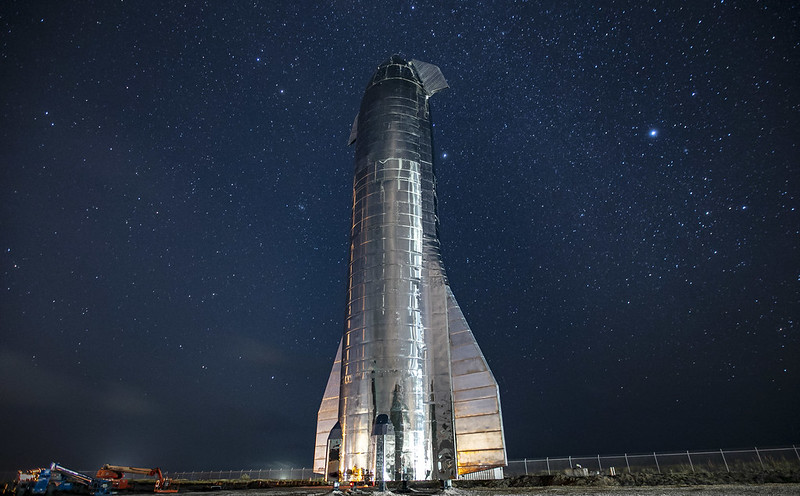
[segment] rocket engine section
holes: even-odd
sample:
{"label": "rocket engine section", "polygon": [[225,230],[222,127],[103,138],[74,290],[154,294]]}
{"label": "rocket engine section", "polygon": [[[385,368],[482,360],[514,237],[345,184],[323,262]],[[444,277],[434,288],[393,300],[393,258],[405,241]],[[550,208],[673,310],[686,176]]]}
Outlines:
{"label": "rocket engine section", "polygon": [[440,256],[429,97],[448,86],[438,66],[394,56],[380,65],[368,84],[349,139],[356,145],[348,292],[345,328],[318,415],[314,471],[342,481],[453,479],[463,474],[507,465],[498,387],[449,287]]}

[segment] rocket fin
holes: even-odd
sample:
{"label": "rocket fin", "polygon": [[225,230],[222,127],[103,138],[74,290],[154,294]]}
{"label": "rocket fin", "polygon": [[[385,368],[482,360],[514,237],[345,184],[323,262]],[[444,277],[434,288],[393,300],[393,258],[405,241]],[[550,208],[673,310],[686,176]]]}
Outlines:
{"label": "rocket fin", "polygon": [[351,132],[348,141],[348,146],[353,144],[356,141],[357,137],[358,117],[358,113],[355,118],[351,128]]}
{"label": "rocket fin", "polygon": [[432,451],[433,463],[432,478],[440,480],[457,479],[457,459],[455,434],[451,366],[449,326],[448,319],[448,287],[446,283],[438,254],[430,248],[435,244],[427,244],[423,252],[422,291],[428,295],[422,303],[423,319],[430,330],[429,337],[428,352],[432,354],[431,367],[429,371],[432,393],[431,413],[432,417]]}
{"label": "rocket fin", "polygon": [[422,83],[422,85],[427,95],[430,96],[441,90],[449,87],[439,67],[435,65],[417,60],[412,60],[411,64],[416,70]]}
{"label": "rocket fin", "polygon": [[329,435],[338,421],[341,369],[342,343],[340,339],[339,345],[318,413],[316,437],[314,457],[313,473],[324,474],[326,470],[326,464],[328,456],[328,441]]}
{"label": "rocket fin", "polygon": [[448,317],[455,425],[458,471],[460,475],[507,465],[507,459],[505,445],[498,385],[448,284],[447,286]]}

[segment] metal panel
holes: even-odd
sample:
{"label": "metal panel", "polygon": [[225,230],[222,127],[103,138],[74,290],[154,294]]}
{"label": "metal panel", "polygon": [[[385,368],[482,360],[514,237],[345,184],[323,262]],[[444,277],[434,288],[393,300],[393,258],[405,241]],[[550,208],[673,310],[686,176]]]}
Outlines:
{"label": "metal panel", "polygon": [[490,386],[496,386],[492,374],[488,371],[484,371],[476,373],[453,377],[453,387],[455,391],[485,387]]}
{"label": "metal panel", "polygon": [[[483,372],[482,364],[479,361],[471,359],[463,359],[463,360],[452,361],[452,369],[454,375],[461,376],[470,374]],[[455,356],[455,352],[452,354]]]}
{"label": "metal panel", "polygon": [[[460,434],[458,440],[458,447],[461,452],[476,451],[491,451],[497,448],[494,444],[496,436],[492,435],[489,435],[485,432],[477,432],[479,433]],[[486,460],[481,460],[484,465]]]}
{"label": "metal panel", "polygon": [[489,414],[489,415],[476,416],[470,417],[469,422],[461,422],[458,426],[458,435],[479,432],[489,432],[502,431],[502,423],[500,418],[496,415]]}
{"label": "metal panel", "polygon": [[[504,466],[506,463],[505,454],[505,450],[493,450],[463,451],[460,450],[458,455],[459,467],[459,473],[464,474],[481,470],[485,470],[497,466]],[[503,460],[503,464],[497,464],[498,460]],[[486,460],[496,460],[488,464]]]}
{"label": "metal panel", "polygon": [[454,392],[454,401],[463,401],[467,400],[483,398],[494,397],[497,393],[496,389],[490,386],[484,387],[465,390],[461,390]]}
{"label": "metal panel", "polygon": [[456,403],[455,408],[457,418],[469,417],[478,415],[497,414],[497,397],[493,397],[464,401],[460,401]]}
{"label": "metal panel", "polygon": [[453,383],[456,440],[459,475],[485,469],[503,466],[507,463],[500,402],[497,384],[449,286],[448,287],[448,303],[449,329],[452,346],[451,352]]}

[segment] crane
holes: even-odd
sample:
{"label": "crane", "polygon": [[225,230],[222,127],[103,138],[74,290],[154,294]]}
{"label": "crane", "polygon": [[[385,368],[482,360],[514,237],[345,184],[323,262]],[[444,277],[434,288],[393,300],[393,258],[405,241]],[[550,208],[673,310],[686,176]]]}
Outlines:
{"label": "crane", "polygon": [[112,494],[110,490],[112,485],[111,481],[101,478],[95,478],[64,467],[53,461],[48,469],[40,469],[34,485],[31,489],[31,493],[36,495],[41,494],[49,494],[53,490],[63,492],[88,492],[94,496],[104,496]]}
{"label": "crane", "polygon": [[106,464],[97,472],[96,477],[111,480],[114,488],[121,490],[128,489],[132,489],[129,479],[125,479],[125,473],[139,474],[156,477],[154,493],[178,493],[178,487],[172,483],[172,480],[164,477],[160,468],[141,468],[122,466],[118,466]]}

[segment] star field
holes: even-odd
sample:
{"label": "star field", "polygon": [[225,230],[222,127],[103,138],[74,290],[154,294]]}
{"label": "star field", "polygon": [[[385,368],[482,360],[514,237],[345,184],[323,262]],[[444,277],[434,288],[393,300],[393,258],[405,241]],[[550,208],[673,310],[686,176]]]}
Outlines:
{"label": "star field", "polygon": [[172,2],[4,3],[0,8],[0,110],[0,235],[1,245],[0,354],[1,437],[11,449],[0,455],[0,470],[31,468],[55,460],[80,470],[108,463],[179,470],[311,466],[317,411],[343,325],[352,191],[353,150],[345,145],[365,86],[376,66],[394,53],[437,64],[451,86],[431,99],[443,257],[451,286],[499,383],[509,458],[789,445],[800,440],[800,337],[800,221],[798,217],[800,9],[789,2],[718,1],[686,5],[620,1],[574,4],[559,2]]}

